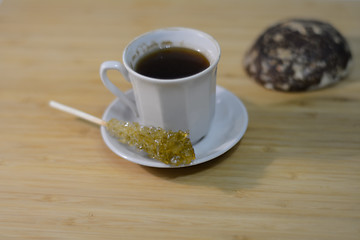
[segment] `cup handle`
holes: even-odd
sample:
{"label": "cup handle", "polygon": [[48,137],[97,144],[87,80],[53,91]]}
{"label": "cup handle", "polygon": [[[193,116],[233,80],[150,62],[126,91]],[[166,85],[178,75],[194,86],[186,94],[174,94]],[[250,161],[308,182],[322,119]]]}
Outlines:
{"label": "cup handle", "polygon": [[130,82],[128,78],[128,72],[122,63],[121,63],[117,61],[106,61],[101,64],[100,69],[100,76],[103,83],[113,94],[119,98],[121,102],[129,107],[135,115],[137,118],[138,116],[138,112],[135,103],[129,100],[129,98],[111,82],[107,75],[107,71],[110,70],[116,70],[120,72],[126,80]]}

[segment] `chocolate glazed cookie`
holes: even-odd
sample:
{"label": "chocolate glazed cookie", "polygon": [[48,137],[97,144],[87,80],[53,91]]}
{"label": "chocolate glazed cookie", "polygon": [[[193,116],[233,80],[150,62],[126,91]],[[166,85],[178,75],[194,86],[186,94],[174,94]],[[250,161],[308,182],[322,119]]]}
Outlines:
{"label": "chocolate glazed cookie", "polygon": [[352,57],[347,41],[334,27],[327,23],[315,20],[295,19],[291,19],[277,24],[266,29],[259,37],[254,44],[246,54],[244,60],[244,65],[247,73],[265,88],[283,91],[303,91],[322,88],[328,86],[337,82],[347,75]]}

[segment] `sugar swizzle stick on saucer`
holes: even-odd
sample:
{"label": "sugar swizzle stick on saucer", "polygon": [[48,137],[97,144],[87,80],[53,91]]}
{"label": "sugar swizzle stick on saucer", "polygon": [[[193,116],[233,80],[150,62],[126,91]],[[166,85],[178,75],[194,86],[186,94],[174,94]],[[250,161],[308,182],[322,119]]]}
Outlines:
{"label": "sugar swizzle stick on saucer", "polygon": [[73,108],[64,105],[54,101],[50,101],[49,105],[54,108],[72,114],[89,121],[102,126],[105,126],[109,133],[116,138],[122,143],[134,146],[140,150],[144,151],[152,158],[160,161],[166,164],[177,166],[190,164],[195,158],[195,154],[188,133],[183,131],[167,131],[158,127],[153,127],[143,126],[135,122],[128,122],[112,119],[108,122]]}

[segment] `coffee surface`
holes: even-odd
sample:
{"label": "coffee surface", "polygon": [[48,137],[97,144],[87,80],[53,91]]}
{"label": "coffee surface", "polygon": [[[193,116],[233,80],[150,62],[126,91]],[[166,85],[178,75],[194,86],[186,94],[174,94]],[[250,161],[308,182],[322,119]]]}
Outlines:
{"label": "coffee surface", "polygon": [[159,79],[174,79],[186,77],[193,75],[202,71],[206,69],[210,64],[207,58],[197,51],[191,49],[179,47],[171,47],[169,48],[159,49],[149,53],[143,56],[137,63],[134,70],[139,73],[146,76]]}

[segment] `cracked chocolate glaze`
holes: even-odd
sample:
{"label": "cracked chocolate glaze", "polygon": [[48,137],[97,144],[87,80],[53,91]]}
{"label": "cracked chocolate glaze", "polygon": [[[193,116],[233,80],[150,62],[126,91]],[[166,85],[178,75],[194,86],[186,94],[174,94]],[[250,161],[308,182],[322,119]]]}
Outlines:
{"label": "cracked chocolate glaze", "polygon": [[297,19],[291,19],[276,24],[266,29],[258,38],[253,45],[245,55],[244,60],[244,66],[247,73],[265,88],[283,91],[303,91],[322,88],[336,83],[345,77],[348,73],[349,67],[351,62],[352,56],[349,46],[345,38],[331,24],[315,20]]}

